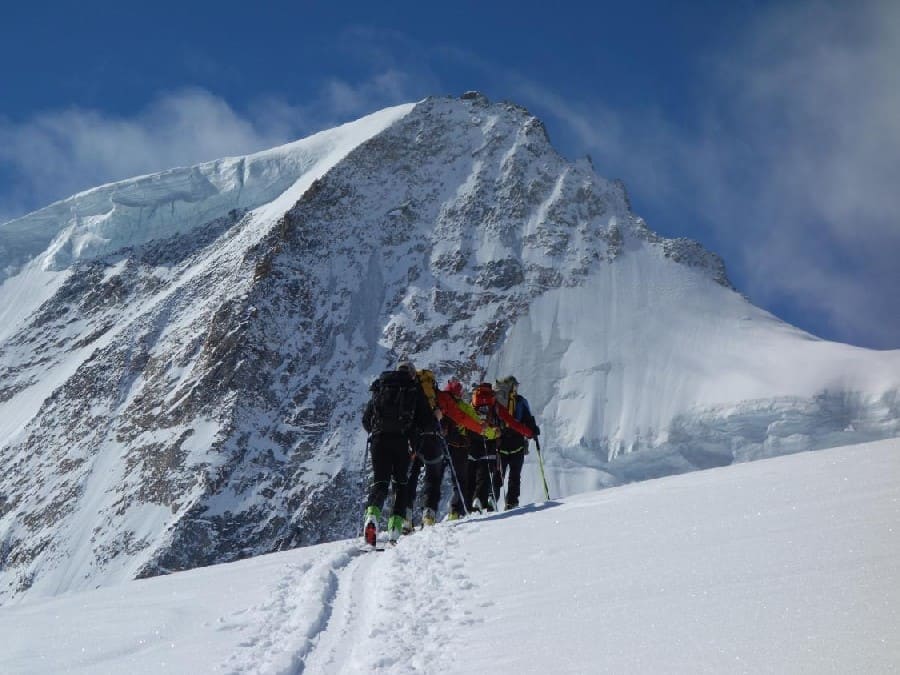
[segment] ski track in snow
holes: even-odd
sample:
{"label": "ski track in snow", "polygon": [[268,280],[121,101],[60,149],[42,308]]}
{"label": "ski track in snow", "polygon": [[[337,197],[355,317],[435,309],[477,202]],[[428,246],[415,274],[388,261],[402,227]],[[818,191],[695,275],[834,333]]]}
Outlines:
{"label": "ski track in snow", "polygon": [[373,575],[372,570],[377,558],[360,551],[345,569],[335,575],[335,587],[327,623],[321,624],[321,629],[305,654],[298,672],[319,673],[335,673],[344,672],[354,663],[353,646],[361,642],[373,615],[373,595],[370,591],[369,582]]}
{"label": "ski track in snow", "polygon": [[336,604],[344,597],[348,579],[352,579],[360,562],[352,548],[331,553],[309,563],[291,565],[265,602],[221,619],[219,630],[236,630],[249,632],[238,644],[238,651],[230,656],[218,670],[229,673],[282,673],[287,674],[304,672],[304,662],[323,634],[328,632]]}
{"label": "ski track in snow", "polygon": [[[367,672],[382,670],[397,673],[446,672],[452,667],[451,654],[446,648],[446,639],[460,627],[476,622],[468,608],[467,598],[479,592],[466,572],[464,551],[459,548],[456,528],[449,525],[437,525],[402,539],[398,546],[382,558],[374,571],[381,575],[369,581],[375,589],[376,614],[368,636],[359,644],[368,657],[365,669],[344,672]],[[382,606],[392,611],[376,611]]]}
{"label": "ski track in snow", "polygon": [[[236,649],[215,671],[233,674],[261,673],[302,674],[367,673],[377,671],[396,673],[444,672],[452,669],[451,657],[443,646],[457,630],[481,622],[474,616],[471,598],[479,592],[466,570],[466,558],[458,543],[458,527],[463,524],[477,526],[475,519],[457,524],[442,524],[403,538],[397,546],[381,552],[366,552],[355,542],[311,561],[291,565],[262,603],[219,619],[218,630],[242,633],[235,641]],[[487,597],[474,602],[480,609],[494,605]]]}

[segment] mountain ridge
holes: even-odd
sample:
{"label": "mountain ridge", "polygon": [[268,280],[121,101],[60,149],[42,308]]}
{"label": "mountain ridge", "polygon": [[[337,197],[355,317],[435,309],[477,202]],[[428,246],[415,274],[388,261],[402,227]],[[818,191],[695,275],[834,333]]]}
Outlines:
{"label": "mountain ridge", "polygon": [[[837,357],[885,375],[842,412],[828,418],[829,400],[809,405],[823,385],[817,378],[795,378],[788,365],[808,337],[748,303],[732,289],[721,259],[694,242],[659,237],[631,212],[623,184],[598,177],[587,162],[569,163],[552,148],[541,123],[519,106],[468,94],[462,99],[434,98],[382,112],[324,134],[334,143],[307,157],[310,167],[283,191],[252,208],[232,208],[208,221],[161,221],[169,237],[133,243],[55,271],[52,254],[9,279],[0,289],[4,301],[16,283],[53,278],[41,307],[0,336],[0,412],[33,410],[22,426],[1,426],[0,599],[31,591],[44,594],[214,563],[352,535],[357,527],[364,484],[365,437],[357,419],[371,378],[403,357],[466,381],[517,372],[541,421],[554,494],[570,494],[618,482],[852,440],[898,435],[900,353],[853,352],[838,345],[805,364],[820,368]],[[785,357],[776,365],[786,376],[753,374],[766,365],[741,357],[743,335]],[[713,346],[718,356],[705,365],[697,343]],[[822,416],[836,421],[819,433]],[[526,478],[523,498],[535,497]],[[731,399],[729,389],[751,398]]]}

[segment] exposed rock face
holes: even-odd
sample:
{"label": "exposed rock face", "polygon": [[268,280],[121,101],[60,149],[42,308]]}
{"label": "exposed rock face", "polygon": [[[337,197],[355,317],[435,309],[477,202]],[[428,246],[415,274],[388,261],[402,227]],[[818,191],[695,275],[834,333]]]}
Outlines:
{"label": "exposed rock face", "polygon": [[577,287],[631,249],[649,249],[731,289],[721,260],[690,240],[662,240],[630,211],[622,184],[596,177],[588,163],[568,163],[551,148],[542,124],[521,108],[468,93],[458,100],[428,99],[355,148],[283,208],[226,209],[200,227],[74,263],[57,292],[0,346],[0,401],[16,401],[52,378],[51,393],[0,450],[0,599],[35,586],[46,593],[215,563],[356,534],[365,486],[365,438],[358,421],[371,379],[402,356],[431,367],[441,375],[480,378],[512,325],[547,291]]}

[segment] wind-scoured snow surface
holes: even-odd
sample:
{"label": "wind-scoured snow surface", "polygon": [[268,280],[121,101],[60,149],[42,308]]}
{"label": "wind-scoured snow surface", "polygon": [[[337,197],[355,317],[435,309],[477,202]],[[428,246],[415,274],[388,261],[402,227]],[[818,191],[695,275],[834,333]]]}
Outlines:
{"label": "wind-scoured snow surface", "polygon": [[440,524],[401,539],[396,548],[380,553],[360,553],[358,541],[342,541],[0,609],[0,671],[7,673],[257,673],[274,674],[403,673],[560,673],[889,673],[900,663],[900,441],[889,440],[703,471],[589,493],[490,516]]}
{"label": "wind-scoured snow surface", "polygon": [[[659,237],[631,210],[622,184],[600,177],[588,161],[569,162],[554,150],[540,121],[520,107],[472,93],[389,109],[275,150],[100,186],[0,227],[0,602],[9,603],[345,538],[358,530],[366,486],[360,415],[371,379],[402,357],[467,383],[514,373],[538,420],[551,494],[558,498],[621,483],[783,454],[900,436],[900,351],[876,352],[817,340],[751,305],[731,287],[721,260],[692,241]],[[522,499],[533,502],[542,495],[533,451],[527,459]]]}

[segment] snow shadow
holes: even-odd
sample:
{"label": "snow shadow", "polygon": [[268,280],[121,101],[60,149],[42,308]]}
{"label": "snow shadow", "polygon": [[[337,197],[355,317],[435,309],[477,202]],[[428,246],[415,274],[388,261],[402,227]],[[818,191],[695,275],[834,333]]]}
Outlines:
{"label": "snow shadow", "polygon": [[[478,522],[502,520],[541,511],[559,506],[563,503],[552,500],[546,502],[524,505],[507,511],[491,513],[477,518]],[[467,517],[458,523],[463,524],[467,522],[475,522]]]}

